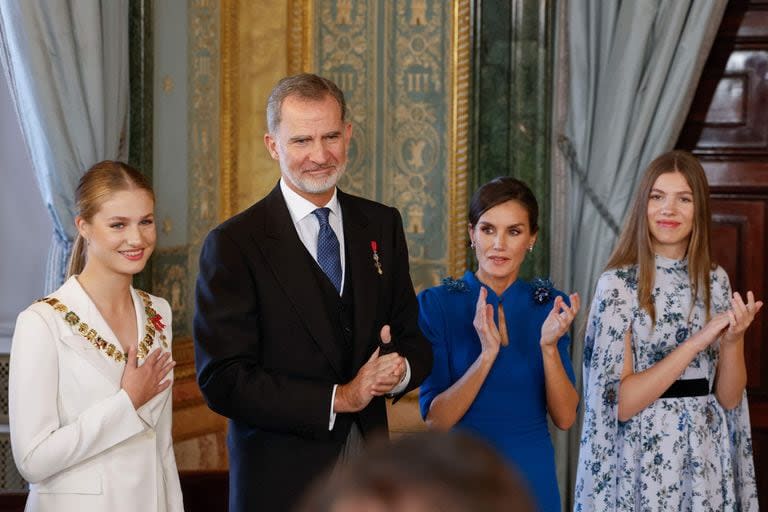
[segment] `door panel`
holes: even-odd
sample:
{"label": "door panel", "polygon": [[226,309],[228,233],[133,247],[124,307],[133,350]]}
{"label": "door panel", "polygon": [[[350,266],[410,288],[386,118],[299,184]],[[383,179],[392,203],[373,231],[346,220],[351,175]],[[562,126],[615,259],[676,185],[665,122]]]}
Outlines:
{"label": "door panel", "polygon": [[[709,180],[712,200],[712,244],[714,259],[728,272],[733,290],[743,293],[751,289],[762,301],[768,301],[768,274],[766,270],[768,215],[768,0],[730,0],[700,80],[688,117],[678,141],[677,147],[690,150],[700,158]],[[745,343],[748,377],[747,393],[749,401],[759,498],[763,506],[768,506],[768,348],[763,348],[768,336],[768,307],[767,305],[747,332]]]}
{"label": "door panel", "polygon": [[[767,203],[763,200],[742,200],[735,198],[713,196],[712,201],[712,219],[713,257],[728,273],[733,291],[739,291],[744,298],[748,290],[754,291],[756,297],[766,299],[765,263],[766,245],[766,217]],[[768,368],[764,356],[768,351],[762,349],[761,336],[765,331],[766,315],[764,311],[756,319],[745,336],[745,355],[747,363],[749,393],[768,395],[768,383],[762,369]]]}

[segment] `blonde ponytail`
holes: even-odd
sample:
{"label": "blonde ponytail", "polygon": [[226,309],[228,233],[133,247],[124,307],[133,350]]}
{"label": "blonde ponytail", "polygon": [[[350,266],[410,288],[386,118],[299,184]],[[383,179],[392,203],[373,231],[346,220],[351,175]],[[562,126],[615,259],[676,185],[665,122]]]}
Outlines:
{"label": "blonde ponytail", "polygon": [[80,274],[84,267],[86,259],[86,242],[83,236],[79,232],[73,244],[68,265],[66,278]]}

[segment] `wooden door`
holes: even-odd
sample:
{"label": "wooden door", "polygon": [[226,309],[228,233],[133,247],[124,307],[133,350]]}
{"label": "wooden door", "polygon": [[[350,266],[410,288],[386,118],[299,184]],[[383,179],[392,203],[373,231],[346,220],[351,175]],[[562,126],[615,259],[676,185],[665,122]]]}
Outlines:
{"label": "wooden door", "polygon": [[[764,301],[768,303],[768,274],[766,270],[768,243],[768,89],[768,0],[730,0],[697,90],[689,115],[678,142],[678,147],[693,151],[702,161],[710,183],[713,213],[713,246],[715,259],[728,273],[734,290],[744,292],[751,290]],[[746,354],[748,377],[747,389],[750,407],[754,453],[760,502],[768,507],[768,344],[768,306],[766,306],[748,331],[746,339]]]}

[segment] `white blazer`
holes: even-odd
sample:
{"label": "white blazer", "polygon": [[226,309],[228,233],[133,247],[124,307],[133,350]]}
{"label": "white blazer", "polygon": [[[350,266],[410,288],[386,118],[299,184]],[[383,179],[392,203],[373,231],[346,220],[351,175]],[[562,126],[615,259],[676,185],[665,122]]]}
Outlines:
{"label": "white blazer", "polygon": [[[117,362],[95,346],[64,320],[64,315],[45,302],[36,302],[18,316],[11,349],[9,393],[9,411],[12,450],[19,472],[30,484],[25,512],[88,512],[93,511],[130,512],[147,511],[170,512],[183,511],[182,497],[171,437],[172,403],[170,387],[137,410],[120,386],[125,361]],[[117,339],[77,280],[73,276],[52,295],[107,341],[119,346]],[[165,349],[157,331],[151,349],[170,351],[171,329],[171,310],[165,299],[150,296],[153,308],[161,315],[167,344]],[[143,337],[147,314],[141,298],[131,287],[140,341]]]}

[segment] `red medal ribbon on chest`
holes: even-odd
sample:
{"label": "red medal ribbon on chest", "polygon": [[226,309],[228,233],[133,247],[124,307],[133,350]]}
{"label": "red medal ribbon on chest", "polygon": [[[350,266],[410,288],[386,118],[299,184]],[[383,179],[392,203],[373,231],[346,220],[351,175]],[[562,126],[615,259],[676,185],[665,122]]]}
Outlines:
{"label": "red medal ribbon on chest", "polygon": [[376,268],[379,275],[383,275],[383,272],[379,256],[377,250],[378,246],[376,241],[372,240],[370,243],[373,254],[373,259],[375,268]]}

